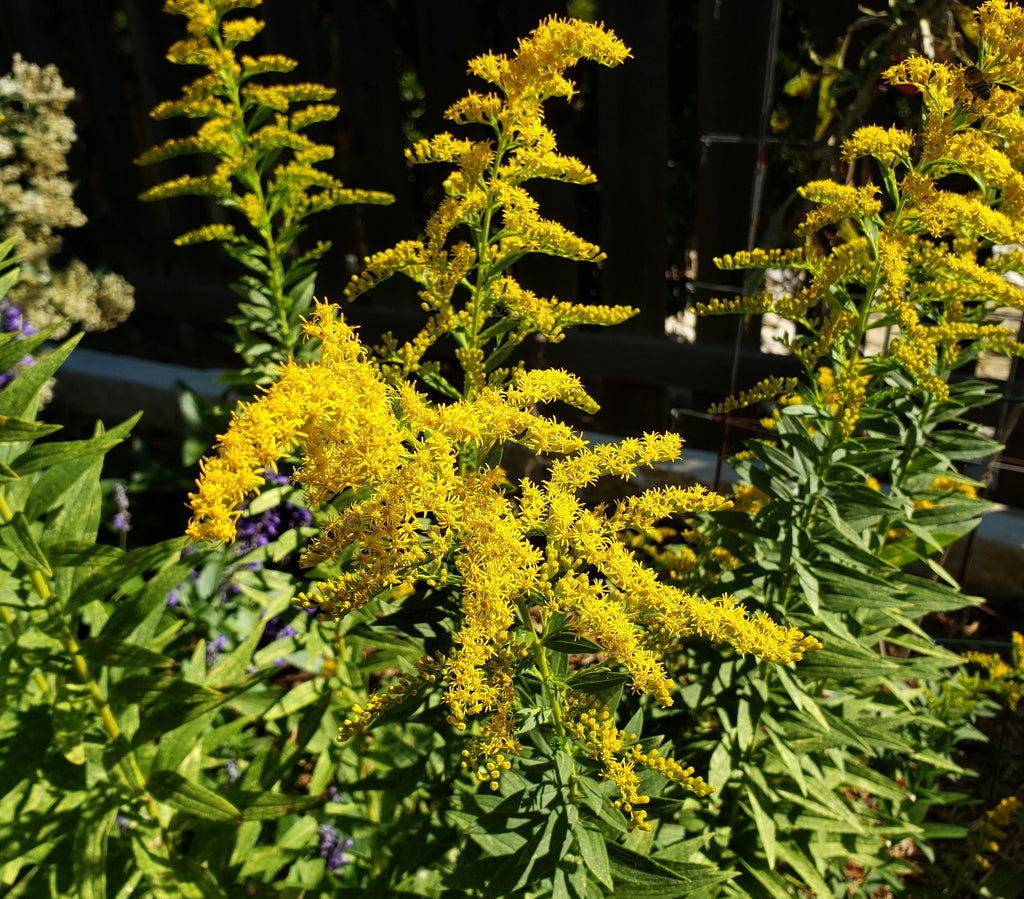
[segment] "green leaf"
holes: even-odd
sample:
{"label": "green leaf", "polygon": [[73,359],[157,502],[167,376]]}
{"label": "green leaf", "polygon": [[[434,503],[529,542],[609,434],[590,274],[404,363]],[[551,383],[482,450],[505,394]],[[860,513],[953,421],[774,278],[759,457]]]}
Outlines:
{"label": "green leaf", "polygon": [[802,795],[806,796],[808,791],[801,763],[796,755],[787,744],[784,736],[780,735],[776,729],[782,732],[783,728],[780,725],[764,716],[762,722],[775,749],[778,753],[787,774],[795,780]]}
{"label": "green leaf", "polygon": [[613,843],[609,842],[606,846],[616,887],[615,895],[656,899],[674,899],[692,894],[695,890],[710,887],[730,878],[732,873],[709,866],[680,863],[662,863]]}
{"label": "green leaf", "polygon": [[983,459],[999,451],[1000,445],[995,441],[975,433],[952,430],[932,431],[931,439],[932,446],[948,460],[959,461],[973,461]]}
{"label": "green leaf", "polygon": [[833,894],[821,875],[817,867],[798,845],[791,841],[782,841],[777,844],[778,856],[790,865],[810,890],[812,896],[829,896]]}
{"label": "green leaf", "polygon": [[543,644],[552,650],[569,654],[594,654],[602,651],[602,647],[589,640],[572,635],[570,631],[564,631],[554,634],[544,639]]}
{"label": "green leaf", "polygon": [[161,653],[129,642],[122,641],[101,635],[102,636],[88,638],[81,643],[81,651],[87,660],[105,667],[136,668],[171,667],[176,663]]}
{"label": "green leaf", "polygon": [[587,828],[580,820],[574,827],[574,832],[581,857],[588,870],[592,873],[597,880],[610,889],[614,886],[609,860],[604,837],[600,832]]}
{"label": "green leaf", "polygon": [[118,812],[117,808],[96,807],[91,803],[84,803],[80,810],[74,836],[74,847],[72,859],[76,882],[81,899],[107,899],[107,885],[106,878],[108,838]]}
{"label": "green leaf", "polygon": [[748,860],[741,855],[738,860],[744,867],[774,899],[792,899],[793,894],[789,884],[783,876],[777,872],[765,870],[756,863]]}
{"label": "green leaf", "polygon": [[266,618],[255,625],[246,639],[233,650],[223,655],[215,666],[208,672],[207,679],[223,689],[239,682],[253,663],[253,656],[262,637],[267,620]]}
{"label": "green leaf", "polygon": [[[103,456],[122,441],[120,437],[103,436],[83,440],[51,442],[35,445],[11,464],[20,476],[58,466],[63,466],[75,461]],[[131,420],[137,422],[140,413]]]}
{"label": "green leaf", "polygon": [[[143,645],[149,645],[161,620],[170,591],[188,577],[192,567],[192,563],[170,561],[178,558],[181,539],[174,539],[166,544],[168,554],[163,567],[146,581],[145,586],[137,594],[119,599],[114,605],[114,609],[102,629],[101,635],[104,639],[129,641]],[[122,555],[119,562],[127,557]]]}
{"label": "green leaf", "polygon": [[732,762],[729,741],[723,739],[716,747],[711,756],[708,767],[707,782],[717,790],[721,790],[732,776]]}
{"label": "green leaf", "polygon": [[798,558],[794,563],[795,572],[803,593],[804,598],[815,615],[820,614],[820,601],[818,580],[812,573]]}
{"label": "green leaf", "polygon": [[[40,389],[56,372],[83,336],[81,332],[68,340],[52,352],[41,355],[33,366],[23,371],[0,391],[0,414],[15,418],[23,418],[34,417]],[[21,342],[22,354],[28,352],[48,338],[59,325],[58,324],[43,330],[33,337]]]}
{"label": "green leaf", "polygon": [[[774,670],[779,680],[787,694],[798,709],[809,711],[817,720],[824,730],[828,731],[829,725],[818,702],[812,697],[803,692],[799,683],[785,666],[776,666]],[[806,659],[800,662],[801,667]]]}
{"label": "green leaf", "polygon": [[108,564],[76,585],[70,601],[70,607],[79,608],[95,600],[106,600],[120,590],[123,585],[132,579],[162,568],[167,564],[169,555],[182,546],[184,538],[173,538],[166,541],[126,553],[122,557],[123,561],[116,564]]}
{"label": "green leaf", "polygon": [[805,680],[833,678],[842,682],[865,678],[893,677],[900,672],[900,665],[892,660],[867,651],[859,652],[852,646],[842,651],[826,647],[809,654],[798,664],[798,674]]}
{"label": "green leaf", "polygon": [[758,441],[751,441],[747,447],[755,457],[766,463],[769,468],[773,467],[787,477],[797,481],[804,481],[802,467],[777,447],[770,444]]}
{"label": "green leaf", "polygon": [[[44,545],[54,542],[95,540],[101,517],[102,501],[99,479],[102,470],[103,456],[98,455],[79,459],[44,471],[36,482],[26,508],[26,514],[41,517],[45,513],[39,508],[40,498],[53,500],[51,506],[57,513],[48,517],[42,538]],[[57,574],[57,589],[63,595],[69,595],[78,572],[66,571]]]}
{"label": "green leaf", "polygon": [[192,878],[183,878],[170,859],[168,848],[160,838],[159,832],[151,833],[141,830],[133,832],[131,846],[136,864],[143,875],[154,899],[220,899],[225,896],[222,890],[207,891]]}
{"label": "green leaf", "polygon": [[15,511],[12,520],[0,527],[0,535],[5,545],[13,551],[21,563],[33,570],[38,571],[48,578],[53,578],[53,572],[45,554],[39,546],[31,532],[30,526],[23,513]]}
{"label": "green leaf", "polygon": [[757,797],[756,792],[752,785],[748,784],[745,794],[752,811],[754,820],[766,857],[769,869],[774,870],[776,861],[776,826],[774,821],[763,809]]}
{"label": "green leaf", "polygon": [[289,795],[277,792],[239,792],[231,794],[234,802],[241,810],[241,818],[246,821],[263,820],[276,820],[290,814],[306,810],[320,804],[320,797],[307,795]]}
{"label": "green leaf", "polygon": [[162,770],[153,772],[147,780],[147,787],[154,797],[189,815],[213,821],[231,821],[242,818],[241,811],[232,803],[222,796],[188,779],[177,772]]}
{"label": "green leaf", "polygon": [[83,710],[81,702],[73,703],[66,700],[59,700],[52,705],[52,722],[54,745],[72,765],[83,765],[86,760],[83,742],[83,735],[88,722],[85,711]]}
{"label": "green leaf", "polygon": [[64,426],[0,415],[0,442],[32,441],[48,435],[59,430]]}
{"label": "green leaf", "polygon": [[108,564],[114,563],[126,557],[125,551],[117,547],[84,540],[76,541],[71,540],[47,545],[47,554],[53,569],[67,567],[94,573]]}

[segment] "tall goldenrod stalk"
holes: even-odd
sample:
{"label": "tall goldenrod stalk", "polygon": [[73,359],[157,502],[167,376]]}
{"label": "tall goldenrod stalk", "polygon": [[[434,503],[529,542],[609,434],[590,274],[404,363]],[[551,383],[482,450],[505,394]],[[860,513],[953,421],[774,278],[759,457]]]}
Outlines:
{"label": "tall goldenrod stalk", "polygon": [[259,77],[293,72],[298,61],[278,54],[254,56],[239,53],[239,47],[254,38],[266,24],[254,17],[226,18],[234,10],[259,6],[263,0],[166,0],[164,11],[186,17],[189,37],[174,43],[167,56],[172,63],[204,67],[208,71],[183,88],[181,99],[160,103],[151,113],[155,119],[182,117],[205,120],[194,136],[171,139],[139,156],[139,164],[152,164],[183,155],[211,155],[218,161],[211,174],[181,176],[152,187],[141,196],[145,201],[185,195],[206,196],[237,215],[241,221],[212,224],[189,231],[175,239],[179,246],[215,241],[252,273],[238,281],[241,315],[232,320],[240,337],[236,349],[246,364],[239,376],[240,383],[265,383],[275,365],[297,353],[301,340],[300,321],[312,298],[316,264],[331,246],[322,240],[301,255],[290,252],[310,216],[345,204],[390,204],[394,197],[384,192],[349,189],[318,166],[335,155],[332,147],[315,142],[303,133],[309,126],[334,119],[340,110],[328,102],[336,91],[318,83],[261,84]]}
{"label": "tall goldenrod stalk", "polygon": [[[424,241],[409,241],[373,257],[347,292],[351,297],[399,271],[417,282],[428,320],[420,335],[402,346],[387,340],[378,363],[372,360],[336,307],[318,303],[304,330],[322,346],[321,359],[308,365],[284,364],[265,395],[238,410],[192,494],[192,540],[232,540],[242,498],[262,488],[265,471],[296,447],[303,460],[292,476],[312,503],[335,509],[304,554],[303,564],[334,570],[298,601],[324,618],[340,618],[380,598],[395,600],[430,589],[448,589],[459,601],[449,650],[423,657],[413,670],[351,712],[341,736],[356,734],[409,694],[442,688],[450,726],[467,734],[463,765],[494,788],[520,748],[521,691],[540,679],[558,742],[571,738],[576,751],[593,758],[620,789],[618,804],[634,826],[647,827],[636,767],[647,767],[701,795],[708,786],[690,770],[642,750],[614,726],[600,700],[574,689],[552,665],[556,637],[590,641],[606,666],[623,669],[634,689],[670,706],[676,684],[659,658],[662,649],[694,635],[785,665],[819,644],[812,637],[747,612],[728,595],[710,599],[663,584],[618,539],[622,531],[648,528],[663,517],[723,507],[724,499],[701,488],[652,488],[611,510],[586,508],[578,491],[605,474],[628,478],[636,469],[679,456],[679,437],[653,433],[612,446],[588,447],[582,436],[556,419],[534,413],[536,405],[560,401],[585,409],[597,408],[575,376],[559,370],[510,371],[501,366],[525,335],[539,331],[556,340],[568,324],[622,321],[633,310],[572,304],[537,297],[511,277],[510,266],[531,251],[590,261],[600,258],[600,249],[541,216],[522,184],[537,176],[583,183],[595,180],[583,163],[557,154],[553,134],[543,125],[543,101],[575,90],[563,72],[583,57],[614,66],[629,55],[623,43],[599,25],[551,17],[521,42],[513,57],[484,54],[469,65],[501,93],[470,94],[449,109],[448,118],[490,126],[493,141],[467,141],[443,134],[412,147],[414,160],[456,163]],[[557,457],[542,484],[525,477],[513,484],[499,462],[506,442]],[[453,335],[465,378],[457,385],[423,362],[424,351],[442,334]],[[449,401],[434,402],[416,384],[437,388]]]}
{"label": "tall goldenrod stalk", "polygon": [[[786,408],[795,416],[805,406],[815,409],[814,453],[807,456],[814,490],[839,473],[845,456],[864,468],[864,483],[890,482],[890,498],[904,498],[925,513],[944,497],[974,492],[968,481],[949,465],[942,478],[916,478],[931,430],[956,409],[959,398],[950,403],[952,373],[985,352],[1020,357],[1024,348],[1000,319],[1002,310],[1024,311],[1024,294],[1001,276],[1021,268],[1024,258],[1018,248],[1024,229],[1024,125],[1020,103],[1024,87],[1024,9],[994,0],[979,7],[978,69],[988,88],[981,92],[964,67],[914,56],[889,69],[883,77],[894,85],[909,86],[920,94],[923,119],[921,134],[873,125],[859,129],[842,146],[842,157],[851,165],[869,159],[880,182],[860,185],[823,180],[807,184],[800,193],[814,205],[796,232],[804,244],[789,251],[755,249],[716,260],[723,269],[791,268],[805,273],[798,293],[711,301],[698,309],[703,314],[772,312],[799,325],[796,335],[785,342],[806,371],[803,385],[792,379],[770,379],[715,408],[722,413],[774,397],[778,408],[765,425],[776,431]],[[901,402],[913,404],[917,430],[891,469],[872,471],[861,445],[901,416]],[[905,558],[890,546],[898,538],[919,538],[905,529],[893,531],[885,518],[870,549],[888,558]],[[796,570],[788,567],[775,603],[783,614]],[[796,533],[806,532],[819,505],[808,503]],[[991,253],[992,245],[1006,245],[1009,252]],[[792,427],[780,440],[796,440]]]}

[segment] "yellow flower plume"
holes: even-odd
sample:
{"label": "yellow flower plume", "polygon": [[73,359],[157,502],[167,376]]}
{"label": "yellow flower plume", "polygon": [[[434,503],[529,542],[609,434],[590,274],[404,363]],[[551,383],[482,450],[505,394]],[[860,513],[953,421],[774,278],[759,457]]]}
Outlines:
{"label": "yellow flower plume", "polygon": [[[559,371],[525,372],[504,389],[486,388],[476,398],[439,406],[428,402],[411,385],[391,386],[367,357],[353,330],[325,303],[318,303],[304,331],[322,343],[321,360],[305,365],[283,364],[277,382],[235,413],[213,456],[203,461],[187,533],[194,540],[231,541],[242,504],[261,489],[266,471],[296,448],[302,461],[291,476],[314,506],[351,491],[340,511],[329,514],[303,556],[303,564],[333,566],[333,572],[297,601],[325,618],[339,618],[391,590],[393,600],[424,583],[455,586],[462,605],[452,648],[447,657],[426,666],[444,690],[450,721],[460,731],[476,715],[485,719],[470,755],[502,769],[497,757],[515,753],[512,674],[523,649],[518,635],[524,609],[535,607],[567,614],[574,632],[599,644],[610,662],[624,666],[635,690],[652,694],[662,706],[671,704],[674,685],[659,657],[663,647],[693,634],[785,664],[819,645],[813,638],[748,613],[730,597],[705,599],[660,582],[620,540],[626,529],[651,527],[659,518],[729,506],[724,498],[703,489],[662,488],[646,491],[609,511],[587,509],[577,497],[578,489],[602,476],[631,477],[638,467],[678,457],[680,438],[661,434],[591,448],[565,424],[529,411],[535,403],[560,400],[591,409],[594,405],[575,377]],[[507,440],[535,451],[562,454],[544,485],[524,479],[514,492],[503,470],[487,460]],[[353,712],[347,731],[366,725],[390,700]],[[420,676],[397,693],[434,682]]]}

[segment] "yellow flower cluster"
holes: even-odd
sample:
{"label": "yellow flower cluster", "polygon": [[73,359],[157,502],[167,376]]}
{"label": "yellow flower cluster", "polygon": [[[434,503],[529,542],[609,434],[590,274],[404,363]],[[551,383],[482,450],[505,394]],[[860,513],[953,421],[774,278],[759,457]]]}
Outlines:
{"label": "yellow flower cluster", "polygon": [[[439,406],[426,400],[411,384],[389,385],[334,306],[319,302],[304,330],[322,344],[321,360],[307,365],[282,364],[277,382],[236,412],[213,457],[203,460],[187,534],[194,540],[231,541],[242,503],[262,488],[266,472],[297,447],[303,460],[292,475],[313,506],[344,495],[340,510],[330,514],[303,557],[304,565],[334,564],[336,573],[297,600],[324,618],[338,618],[389,592],[396,600],[423,582],[457,586],[462,614],[451,653],[428,670],[444,688],[450,723],[461,731],[472,717],[484,718],[465,763],[493,784],[503,759],[516,752],[514,669],[523,652],[517,628],[530,606],[565,615],[573,632],[600,645],[608,663],[627,670],[634,688],[670,706],[674,685],[659,657],[659,649],[694,634],[785,665],[821,645],[814,639],[760,615],[752,617],[730,596],[708,599],[665,585],[624,546],[619,536],[627,529],[644,529],[671,515],[727,507],[726,499],[700,488],[654,488],[609,510],[585,508],[578,495],[580,488],[606,476],[630,478],[638,467],[676,458],[681,446],[677,435],[657,434],[591,448],[564,423],[532,413],[534,404],[559,400],[585,407],[593,405],[576,378],[558,370],[523,372],[507,388],[483,388],[475,398]],[[503,470],[484,461],[507,440],[537,452],[560,454],[543,484],[523,478],[516,497]],[[347,735],[363,727],[392,702],[432,681],[425,676],[402,683],[352,714],[342,729]]]}
{"label": "yellow flower cluster", "polygon": [[866,126],[857,130],[855,134],[843,143],[841,151],[842,157],[848,161],[868,156],[874,157],[891,168],[901,165],[910,166],[910,151],[914,141],[914,134],[892,127],[885,129],[879,126]]}
{"label": "yellow flower cluster", "polygon": [[803,247],[795,249],[767,249],[755,248],[749,251],[743,251],[714,258],[714,265],[723,270],[737,270],[760,269],[775,267],[783,268],[794,267],[803,267],[807,257],[808,248]]}
{"label": "yellow flower cluster", "polygon": [[1024,819],[1020,814],[1024,807],[1024,803],[1018,796],[1012,795],[1003,798],[996,806],[986,811],[985,816],[972,832],[972,843],[975,849],[974,861],[980,867],[985,870],[992,868],[992,861],[988,856],[997,854],[1000,849],[1000,841],[1006,840],[1012,828],[1019,831],[1024,824]]}
{"label": "yellow flower cluster", "polygon": [[934,479],[929,486],[928,490],[948,494],[961,494],[969,498],[974,499],[978,498],[977,487],[972,483],[967,481],[946,476],[939,476]]}
{"label": "yellow flower cluster", "polygon": [[[405,242],[367,259],[365,271],[350,283],[345,293],[350,300],[399,271],[416,283],[428,320],[419,334],[401,346],[388,337],[379,353],[392,380],[417,375],[450,396],[471,397],[486,386],[503,383],[510,373],[500,365],[529,334],[539,331],[553,341],[561,339],[565,327],[582,324],[616,324],[637,313],[630,307],[588,306],[541,297],[523,288],[509,272],[513,264],[530,252],[595,263],[603,258],[600,248],[540,214],[537,202],[523,185],[533,179],[547,179],[579,184],[591,184],[596,177],[582,161],[558,153],[554,134],[544,123],[544,101],[557,96],[571,97],[576,89],[564,72],[584,58],[615,67],[630,55],[625,45],[602,25],[552,16],[541,23],[510,56],[488,53],[470,61],[469,71],[497,87],[498,91],[484,94],[473,91],[447,109],[446,118],[457,124],[483,124],[494,136],[483,140],[459,139],[447,132],[419,141],[406,152],[413,164],[444,163],[455,167],[443,184],[445,197],[426,224],[424,241]],[[440,335],[455,334],[466,379],[461,386],[441,385],[436,373],[423,365],[423,356]]]}
{"label": "yellow flower cluster", "polygon": [[[904,370],[921,392],[947,397],[946,374],[966,348],[1020,356],[1024,350],[992,316],[999,308],[1024,309],[1024,294],[999,276],[1021,264],[1014,254],[981,262],[990,244],[1017,244],[1024,236],[1024,82],[1022,64],[1014,54],[1024,48],[1024,19],[1019,8],[1001,0],[987,0],[977,11],[979,26],[979,70],[991,88],[986,99],[969,83],[963,66],[916,57],[904,60],[884,73],[889,83],[912,85],[921,90],[923,127],[919,137],[908,131],[871,125],[857,130],[841,147],[847,162],[869,156],[877,162],[884,194],[876,187],[819,179],[800,191],[814,205],[797,232],[807,244],[789,251],[754,250],[715,260],[722,268],[761,269],[778,266],[805,270],[807,278],[795,296],[767,295],[707,302],[698,311],[704,314],[773,312],[800,324],[803,329],[787,343],[810,375],[824,362],[835,371],[832,392],[822,390],[820,398],[832,408],[841,437],[850,436],[857,424],[860,403],[893,367]],[[881,353],[868,370],[858,364],[873,329],[880,333]],[[833,233],[827,255],[814,246],[823,227]],[[717,407],[724,411],[746,403],[742,396]]]}
{"label": "yellow flower cluster", "polygon": [[[185,195],[209,195],[240,209],[256,232],[264,232],[279,213],[286,229],[314,211],[352,203],[390,204],[394,198],[382,192],[348,190],[333,176],[313,170],[314,165],[333,156],[333,148],[315,143],[299,132],[313,123],[335,118],[339,108],[326,103],[336,91],[315,83],[259,85],[250,79],[266,73],[290,73],[297,62],[281,55],[237,56],[237,47],[252,40],[265,26],[256,18],[225,19],[226,15],[240,8],[259,6],[262,0],[166,0],[164,11],[186,17],[189,37],[174,44],[167,55],[172,63],[201,66],[208,71],[183,88],[181,99],[160,103],[151,113],[157,120],[179,116],[207,119],[192,137],[171,139],[143,153],[136,162],[145,166],[186,154],[210,154],[219,161],[212,175],[180,177],[154,186],[141,195],[145,201]],[[183,234],[178,243],[189,244],[207,240],[222,240],[222,231],[206,228]],[[282,160],[268,172],[262,161],[284,149],[291,150],[292,163]],[[289,115],[290,107],[298,102],[311,104]],[[264,194],[275,196],[272,210],[264,200]],[[296,179],[296,167],[307,174],[306,179]],[[238,242],[232,231],[226,242]],[[269,110],[278,114],[263,121]]]}
{"label": "yellow flower cluster", "polygon": [[816,375],[816,382],[822,408],[829,409],[832,415],[839,423],[839,430],[844,439],[853,434],[860,416],[860,411],[867,398],[866,388],[870,380],[870,375],[866,373],[862,358],[858,359],[850,369],[819,368]]}
{"label": "yellow flower cluster", "polygon": [[439,656],[435,658],[423,657],[415,663],[415,673],[405,671],[388,687],[370,696],[365,707],[358,705],[351,706],[348,715],[340,725],[338,739],[344,741],[365,729],[385,712],[392,709],[417,695],[427,686],[436,682],[438,671],[444,663],[444,658]]}
{"label": "yellow flower cluster", "polygon": [[734,489],[731,501],[735,510],[752,514],[756,514],[770,502],[770,496],[758,488],[751,485],[744,485],[740,484]]}
{"label": "yellow flower cluster", "polygon": [[709,410],[713,414],[725,414],[740,408],[744,408],[769,399],[775,399],[785,394],[790,393],[797,389],[798,383],[797,378],[772,376],[760,382],[753,387],[725,400],[721,403],[712,405]]}
{"label": "yellow flower cluster", "polygon": [[882,205],[877,196],[878,188],[874,185],[858,187],[827,180],[821,180],[808,183],[799,189],[800,195],[818,205],[810,212],[796,232],[801,236],[809,236],[825,226],[838,223],[848,218],[871,219],[881,212]]}
{"label": "yellow flower cluster", "polygon": [[637,766],[648,768],[700,797],[709,795],[714,790],[702,778],[695,776],[693,767],[684,767],[670,757],[662,756],[656,747],[646,752],[637,742],[637,735],[625,733],[614,725],[608,707],[589,695],[570,690],[564,703],[568,731],[578,740],[589,757],[600,764],[603,778],[615,783],[620,795],[612,804],[629,817],[628,830],[651,831],[651,826],[646,820],[648,813],[642,806],[650,802],[650,797],[640,793],[640,781],[636,771]]}
{"label": "yellow flower cluster", "polygon": [[1024,634],[1015,631],[1012,635],[1012,657],[1011,662],[1004,661],[999,654],[970,651],[962,654],[964,660],[981,666],[988,675],[983,685],[986,689],[1006,696],[1011,711],[1016,710],[1017,705],[1024,694]]}

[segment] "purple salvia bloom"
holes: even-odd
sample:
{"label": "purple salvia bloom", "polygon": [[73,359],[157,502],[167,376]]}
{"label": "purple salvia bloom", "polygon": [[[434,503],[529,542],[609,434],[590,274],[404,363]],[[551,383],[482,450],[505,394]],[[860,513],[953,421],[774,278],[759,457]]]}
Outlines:
{"label": "purple salvia bloom", "polygon": [[117,814],[115,818],[115,824],[117,827],[121,836],[124,836],[129,826],[129,822],[128,818],[121,814]]}
{"label": "purple salvia bloom", "polygon": [[113,498],[117,511],[113,519],[113,526],[116,531],[121,532],[128,532],[131,528],[131,514],[129,510],[129,502],[127,492],[123,484],[117,484],[114,488],[114,494]]}
{"label": "purple salvia bloom", "polygon": [[228,639],[223,635],[217,635],[213,640],[207,643],[206,648],[206,661],[208,667],[213,667],[216,663],[220,654],[228,645]]}
{"label": "purple salvia bloom", "polygon": [[294,528],[307,526],[312,523],[312,515],[308,510],[290,503],[284,503],[254,515],[244,516],[239,519],[236,531],[236,553],[242,555],[267,545],[283,533]]}
{"label": "purple salvia bloom", "polygon": [[182,596],[182,588],[180,585],[172,589],[167,596],[167,607],[174,607],[180,604]]}
{"label": "purple salvia bloom", "polygon": [[227,761],[224,766],[225,772],[227,776],[228,783],[232,784],[236,782],[240,776],[240,770],[237,760],[232,758]]}
{"label": "purple salvia bloom", "polygon": [[289,503],[285,503],[284,508],[288,515],[286,530],[310,526],[313,522],[313,516],[309,510],[299,506]]}
{"label": "purple salvia bloom", "polygon": [[320,825],[318,832],[320,839],[318,850],[320,856],[326,860],[327,870],[332,872],[351,861],[345,852],[355,844],[351,838],[339,842],[338,832],[332,825],[325,823]]}
{"label": "purple salvia bloom", "polygon": [[23,316],[21,308],[6,297],[0,300],[0,331],[7,333],[15,333],[22,329]]}
{"label": "purple salvia bloom", "polygon": [[322,823],[318,829],[318,833],[320,840],[318,851],[321,857],[328,859],[338,845],[338,834],[336,828],[327,823]]}
{"label": "purple salvia bloom", "polygon": [[333,872],[344,865],[348,864],[351,858],[343,851],[355,845],[353,839],[345,839],[335,848],[327,859],[326,867],[328,871]]}
{"label": "purple salvia bloom", "polygon": [[7,333],[13,333],[20,332],[21,338],[33,336],[38,333],[38,329],[25,319],[22,309],[7,297],[0,299],[0,331]]}

